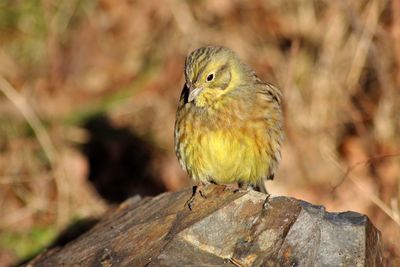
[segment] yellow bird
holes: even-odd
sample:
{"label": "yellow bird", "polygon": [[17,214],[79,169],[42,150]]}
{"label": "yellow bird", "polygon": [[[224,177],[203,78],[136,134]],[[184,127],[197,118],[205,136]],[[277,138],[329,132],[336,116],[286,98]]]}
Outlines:
{"label": "yellow bird", "polygon": [[251,68],[241,62],[235,53],[230,49],[218,46],[205,46],[194,51],[186,58],[185,67],[185,83],[181,96],[176,116],[174,137],[175,141],[175,150],[180,163],[192,179],[203,184],[211,183],[222,184],[238,183],[240,188],[246,189],[249,187],[265,193],[264,179],[273,179],[278,164],[281,158],[280,150],[283,139],[283,119],[281,107],[281,93],[279,89],[259,79]]}

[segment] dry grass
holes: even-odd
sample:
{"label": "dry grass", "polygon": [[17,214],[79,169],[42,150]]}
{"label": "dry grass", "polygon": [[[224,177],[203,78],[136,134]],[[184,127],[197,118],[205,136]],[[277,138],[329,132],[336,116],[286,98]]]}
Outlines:
{"label": "dry grass", "polygon": [[310,0],[252,1],[128,1],[94,0],[76,1],[10,1],[0,4],[0,110],[0,247],[0,260],[7,264],[27,255],[16,251],[14,242],[2,242],[2,234],[10,232],[25,233],[39,227],[61,229],[74,219],[102,214],[107,206],[87,180],[89,169],[88,160],[78,147],[89,139],[88,133],[82,125],[95,115],[106,113],[111,119],[113,127],[120,129],[126,127],[151,145],[156,152],[151,167],[168,190],[176,190],[188,183],[174,156],[172,139],[175,110],[183,82],[182,69],[185,55],[192,49],[204,44],[220,44],[232,48],[264,78],[280,86],[285,96],[286,139],[281,167],[276,180],[268,185],[272,193],[289,195],[327,206],[330,211],[354,210],[367,214],[382,232],[386,254],[392,262],[399,255],[400,247],[397,241],[400,237],[400,138],[400,2],[395,0],[343,1]]}

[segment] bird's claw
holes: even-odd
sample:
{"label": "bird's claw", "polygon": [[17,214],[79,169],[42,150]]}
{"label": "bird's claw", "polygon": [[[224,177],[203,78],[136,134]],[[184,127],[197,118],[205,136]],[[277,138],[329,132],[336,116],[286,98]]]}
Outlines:
{"label": "bird's claw", "polygon": [[267,208],[268,210],[271,206],[269,202],[271,195],[267,193],[267,195],[264,201],[263,205],[263,209],[267,210]]}
{"label": "bird's claw", "polygon": [[185,206],[189,208],[189,210],[193,211],[192,210],[192,206],[195,198],[195,195],[193,195],[185,202]]}
{"label": "bird's claw", "polygon": [[207,194],[203,191],[207,191],[204,189],[199,187],[204,187],[201,185],[194,185],[192,189],[192,194],[190,198],[186,201],[185,206],[187,206],[191,211],[193,206],[193,205],[195,201],[196,195],[199,194],[203,199],[207,199]]}
{"label": "bird's claw", "polygon": [[202,191],[204,190],[198,190],[199,194],[203,199],[207,199],[207,195]]}

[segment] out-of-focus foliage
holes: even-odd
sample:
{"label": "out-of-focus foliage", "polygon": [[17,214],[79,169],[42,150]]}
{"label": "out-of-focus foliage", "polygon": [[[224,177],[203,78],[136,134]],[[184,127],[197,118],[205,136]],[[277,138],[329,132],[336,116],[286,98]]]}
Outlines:
{"label": "out-of-focus foliage", "polygon": [[14,232],[5,232],[1,233],[0,238],[0,246],[7,248],[12,249],[16,256],[23,258],[30,257],[37,253],[42,249],[49,245],[50,242],[55,238],[56,234],[54,227],[47,228],[32,228],[28,231],[20,232],[22,233]]}
{"label": "out-of-focus foliage", "polygon": [[[226,0],[169,1],[55,0],[5,0],[0,3],[0,235],[6,237],[0,244],[0,265],[15,262],[39,249],[53,237],[51,233],[67,227],[73,219],[100,215],[109,207],[102,197],[113,203],[135,193],[156,194],[164,190],[176,190],[190,183],[180,168],[173,152],[173,128],[177,103],[183,83],[183,65],[185,56],[193,49],[206,44],[218,44],[230,47],[264,79],[281,87],[284,94],[286,137],[281,166],[275,180],[267,185],[271,193],[289,195],[326,206],[331,211],[353,210],[367,214],[382,232],[386,256],[393,262],[399,251],[400,223],[399,202],[400,168],[400,3],[396,0],[329,1],[325,0],[236,1]],[[37,238],[29,238],[36,229],[52,229]],[[25,237],[32,245],[20,249]]]}

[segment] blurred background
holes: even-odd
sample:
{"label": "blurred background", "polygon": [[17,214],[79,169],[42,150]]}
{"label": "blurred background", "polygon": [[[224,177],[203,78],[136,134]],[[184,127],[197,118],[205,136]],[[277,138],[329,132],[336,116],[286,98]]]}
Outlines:
{"label": "blurred background", "polygon": [[193,49],[206,44],[217,44],[230,47],[264,79],[280,87],[283,91],[286,135],[282,161],[276,179],[266,185],[273,195],[287,195],[325,206],[329,212],[352,210],[366,214],[381,231],[385,257],[394,265],[400,250],[400,69],[400,0],[343,1],[313,0],[248,1],[174,0],[162,1],[134,0],[1,0],[0,5],[0,266],[14,265],[33,256],[44,248],[57,244],[62,244],[89,228],[112,206],[135,194],[155,195],[165,191],[178,191],[191,183],[176,161],[173,146],[173,129],[177,104],[183,84],[184,57]]}

